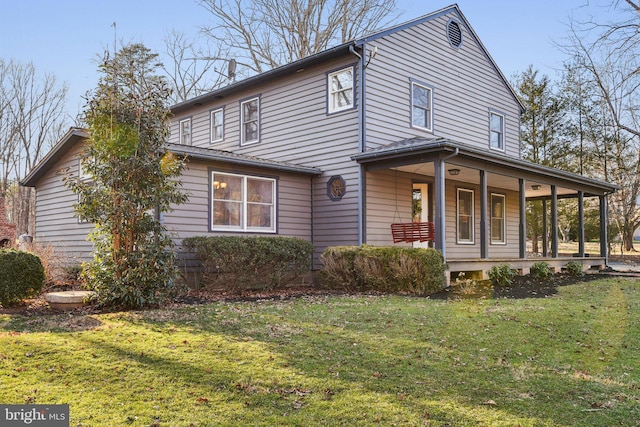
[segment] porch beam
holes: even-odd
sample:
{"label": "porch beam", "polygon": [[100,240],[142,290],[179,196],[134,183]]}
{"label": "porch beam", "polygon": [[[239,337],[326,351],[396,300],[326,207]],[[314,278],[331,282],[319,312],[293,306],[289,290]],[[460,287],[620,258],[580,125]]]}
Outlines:
{"label": "porch beam", "polygon": [[488,231],[487,214],[488,204],[487,183],[486,170],[480,170],[480,196],[481,200],[480,215],[480,257],[485,260],[488,256]]}
{"label": "porch beam", "polygon": [[579,242],[578,251],[578,257],[584,257],[585,251],[585,246],[584,213],[584,194],[581,190],[578,194],[578,244]]}
{"label": "porch beam", "polygon": [[551,258],[558,258],[558,212],[557,214],[558,205],[557,188],[554,184],[551,187]]}
{"label": "porch beam", "polygon": [[524,259],[526,258],[526,194],[525,187],[526,183],[524,178],[519,178],[519,258]]}
{"label": "porch beam", "polygon": [[607,240],[608,236],[607,229],[608,216],[607,211],[607,200],[605,195],[601,195],[599,198],[600,222],[600,256],[605,258],[605,264],[608,265],[608,253]]}

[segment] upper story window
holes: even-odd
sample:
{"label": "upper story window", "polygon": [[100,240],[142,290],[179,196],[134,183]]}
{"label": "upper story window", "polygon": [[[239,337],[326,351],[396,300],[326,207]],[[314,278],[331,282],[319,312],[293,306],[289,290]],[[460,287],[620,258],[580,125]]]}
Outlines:
{"label": "upper story window", "polygon": [[327,85],[328,89],[328,112],[332,113],[349,109],[354,108],[354,66],[349,67],[328,74],[328,81]]}
{"label": "upper story window", "polygon": [[504,115],[491,111],[490,114],[490,148],[503,151],[505,150],[504,139]]}
{"label": "upper story window", "polygon": [[506,243],[505,233],[506,225],[506,216],[505,214],[506,210],[505,201],[506,197],[502,194],[491,194],[490,204],[491,216],[491,244],[502,244]]}
{"label": "upper story window", "polygon": [[457,227],[457,243],[468,244],[474,244],[474,191],[472,190],[458,188],[457,192],[457,213],[456,217]]}
{"label": "upper story window", "polygon": [[433,90],[429,86],[412,81],[411,84],[411,103],[412,127],[429,131],[429,132],[433,131]]}
{"label": "upper story window", "polygon": [[276,179],[217,172],[213,171],[211,180],[212,186],[211,190],[212,198],[212,230],[258,232],[276,232]]}
{"label": "upper story window", "polygon": [[260,136],[260,97],[255,97],[241,102],[240,106],[241,114],[241,145],[255,143],[259,142]]}
{"label": "upper story window", "polygon": [[191,145],[192,137],[191,122],[191,118],[187,118],[189,119],[184,119],[179,122],[179,144]]}
{"label": "upper story window", "polygon": [[210,133],[211,131],[210,140],[211,143],[222,141],[224,138],[224,109],[220,108],[215,110],[211,111],[210,116]]}

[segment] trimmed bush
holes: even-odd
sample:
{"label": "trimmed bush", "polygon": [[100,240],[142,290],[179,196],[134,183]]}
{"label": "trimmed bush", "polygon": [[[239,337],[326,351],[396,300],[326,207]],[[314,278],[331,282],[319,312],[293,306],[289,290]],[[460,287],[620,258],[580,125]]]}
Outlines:
{"label": "trimmed bush", "polygon": [[371,291],[427,295],[439,292],[445,287],[444,262],[441,254],[433,249],[393,247],[376,247],[364,245],[362,246],[352,246],[330,247],[325,250],[321,257],[324,267],[321,277],[327,284],[348,290],[359,291]]}
{"label": "trimmed bush", "polygon": [[35,296],[41,291],[45,281],[45,273],[40,259],[32,253],[10,249],[0,249],[0,291],[0,304],[7,305],[15,303],[27,298]]}
{"label": "trimmed bush", "polygon": [[489,277],[492,284],[496,286],[507,286],[512,284],[515,273],[509,264],[501,264],[493,266],[489,269],[487,273]]}
{"label": "trimmed bush", "polygon": [[553,274],[550,265],[546,262],[540,261],[533,264],[530,269],[530,276],[535,279],[540,280],[544,280],[550,278]]}
{"label": "trimmed bush", "polygon": [[581,263],[576,261],[571,261],[566,264],[565,268],[567,273],[571,276],[577,277],[580,276],[584,275],[583,267]]}
{"label": "trimmed bush", "polygon": [[202,279],[205,286],[223,286],[228,289],[236,290],[243,289],[271,289],[291,283],[302,275],[310,271],[313,248],[311,243],[302,239],[278,236],[270,237],[212,236],[201,236],[183,239],[183,245],[192,252],[205,268]]}

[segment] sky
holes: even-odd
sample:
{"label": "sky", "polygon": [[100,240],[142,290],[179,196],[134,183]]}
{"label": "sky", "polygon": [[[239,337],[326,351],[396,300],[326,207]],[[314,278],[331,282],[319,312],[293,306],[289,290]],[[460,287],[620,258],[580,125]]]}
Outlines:
{"label": "sky", "polygon": [[[94,88],[98,80],[97,59],[106,49],[113,46],[114,39],[119,42],[141,42],[155,52],[163,51],[163,38],[167,32],[175,29],[196,35],[198,28],[208,23],[208,12],[192,0],[0,0],[0,58],[5,60],[14,59],[22,63],[32,62],[38,73],[50,73],[69,85],[67,108],[72,118],[83,108],[82,95]],[[567,36],[570,17],[579,17],[591,12],[606,13],[607,9],[599,6],[607,4],[609,0],[458,0],[456,3],[507,79],[531,66],[554,79],[566,56],[555,46]],[[413,19],[450,5],[455,1],[411,0],[397,0],[399,16],[398,23]]]}

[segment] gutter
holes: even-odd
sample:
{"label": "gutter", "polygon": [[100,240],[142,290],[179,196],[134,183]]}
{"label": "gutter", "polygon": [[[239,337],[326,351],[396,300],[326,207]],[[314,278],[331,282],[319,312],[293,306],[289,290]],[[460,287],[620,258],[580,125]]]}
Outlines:
{"label": "gutter", "polygon": [[[365,132],[366,126],[365,122],[366,118],[364,100],[364,88],[365,72],[363,56],[355,50],[354,45],[349,45],[349,51],[358,58],[358,85],[357,89],[358,111],[358,152],[363,153],[366,148]],[[365,193],[364,188],[365,184],[365,173],[363,164],[358,164],[358,189],[357,212],[358,234],[358,246],[362,245],[366,239],[365,214],[364,216],[365,202]],[[366,43],[362,47],[362,51],[366,52]]]}

